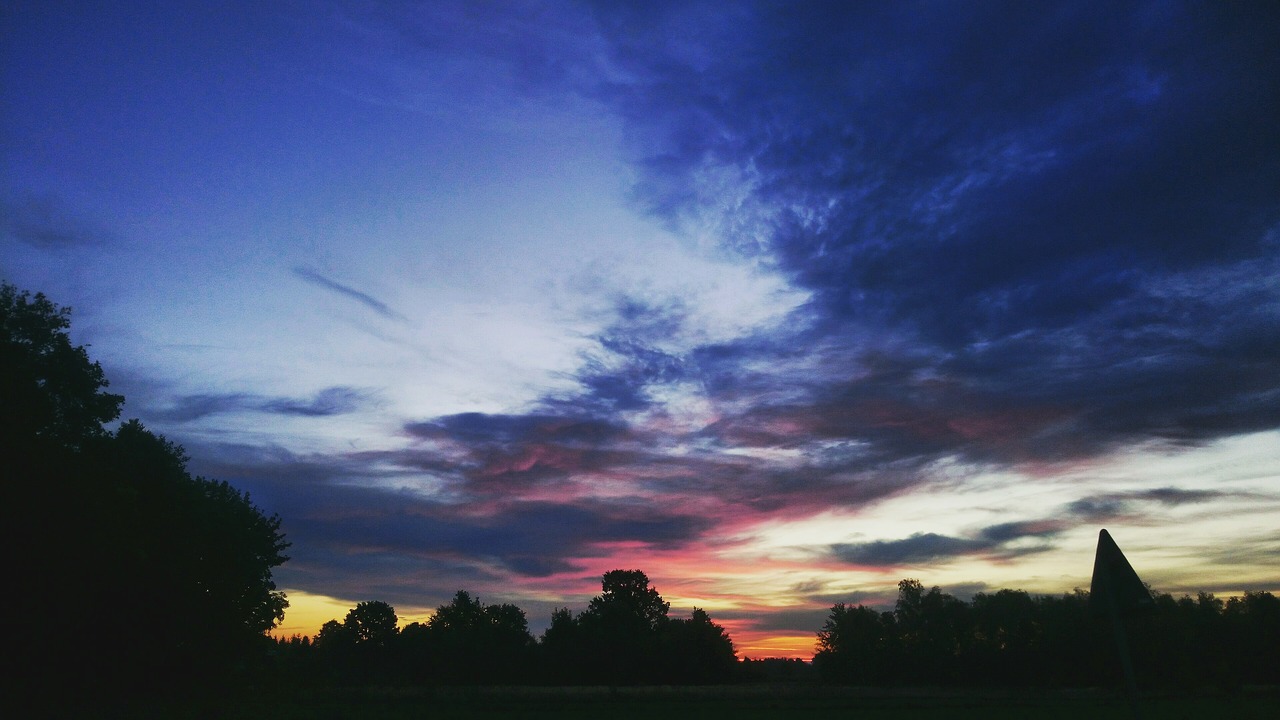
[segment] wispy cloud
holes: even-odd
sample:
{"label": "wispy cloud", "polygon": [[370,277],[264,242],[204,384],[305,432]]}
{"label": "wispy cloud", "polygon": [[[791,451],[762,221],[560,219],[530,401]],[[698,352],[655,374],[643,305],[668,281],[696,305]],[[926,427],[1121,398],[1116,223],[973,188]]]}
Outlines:
{"label": "wispy cloud", "polygon": [[51,196],[0,200],[0,230],[6,236],[35,247],[49,249],[106,245],[115,239],[111,233],[67,209],[61,202]]}
{"label": "wispy cloud", "polygon": [[[914,534],[905,539],[862,543],[833,544],[830,549],[833,556],[849,564],[876,567],[894,567],[944,564],[960,558],[978,555],[993,555],[1004,559],[1051,550],[1052,546],[1047,541],[1062,532],[1066,526],[1058,522],[1012,522],[987,527],[970,537],[953,537],[930,532]],[[1018,543],[1023,540],[1034,540],[1032,544]]]}
{"label": "wispy cloud", "polygon": [[312,417],[325,417],[350,413],[365,405],[371,394],[367,391],[346,387],[331,387],[320,391],[310,399],[271,397],[250,393],[196,394],[174,397],[161,407],[147,408],[144,412],[148,418],[164,422],[189,422],[217,414],[245,412]]}
{"label": "wispy cloud", "polygon": [[1187,489],[1172,487],[1163,487],[1145,490],[1099,494],[1078,499],[1068,504],[1066,508],[1068,513],[1091,522],[1103,522],[1146,514],[1153,505],[1172,507],[1184,505],[1204,504],[1231,498],[1249,498],[1252,494],[1205,489]]}
{"label": "wispy cloud", "polygon": [[401,321],[406,320],[404,316],[383,302],[364,292],[332,280],[312,270],[302,267],[296,267],[293,271],[296,276],[309,283],[336,293],[356,301],[387,319]]}

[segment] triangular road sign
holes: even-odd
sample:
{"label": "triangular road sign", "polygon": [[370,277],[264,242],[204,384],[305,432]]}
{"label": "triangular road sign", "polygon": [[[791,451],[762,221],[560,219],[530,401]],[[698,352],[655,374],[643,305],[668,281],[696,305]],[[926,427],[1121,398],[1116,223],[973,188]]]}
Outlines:
{"label": "triangular road sign", "polygon": [[1106,530],[1102,529],[1099,534],[1090,592],[1090,607],[1094,615],[1106,615],[1113,609],[1120,615],[1126,615],[1153,607],[1154,602],[1149,592],[1119,548]]}

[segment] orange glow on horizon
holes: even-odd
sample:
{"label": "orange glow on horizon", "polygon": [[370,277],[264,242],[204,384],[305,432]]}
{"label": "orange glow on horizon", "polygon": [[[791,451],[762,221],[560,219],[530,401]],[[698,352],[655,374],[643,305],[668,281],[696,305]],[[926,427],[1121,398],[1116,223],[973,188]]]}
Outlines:
{"label": "orange glow on horizon", "polygon": [[761,632],[747,632],[732,635],[739,660],[750,657],[754,660],[770,658],[801,659],[807,661],[812,659],[817,638],[814,633],[799,635],[783,635]]}
{"label": "orange glow on horizon", "polygon": [[[298,590],[285,590],[290,606],[286,609],[284,620],[275,628],[269,632],[270,637],[287,638],[297,635],[315,638],[324,623],[334,619],[341,622],[346,615],[359,601],[346,600]],[[425,622],[432,614],[432,610],[417,608],[407,608],[395,607],[396,613],[401,628],[413,622]]]}

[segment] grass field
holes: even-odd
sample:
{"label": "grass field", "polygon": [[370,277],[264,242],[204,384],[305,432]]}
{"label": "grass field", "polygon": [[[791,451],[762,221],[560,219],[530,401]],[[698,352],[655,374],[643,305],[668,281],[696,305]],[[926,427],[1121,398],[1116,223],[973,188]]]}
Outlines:
{"label": "grass field", "polygon": [[[1004,720],[1048,719],[1127,720],[1133,717],[1125,698],[1104,691],[969,691],[752,686],[707,688],[651,688],[325,689],[303,693],[265,694],[190,704],[179,703],[136,709],[135,717],[313,720],[443,720],[515,718],[586,720],[663,720],[700,719],[769,720],[787,718],[859,720],[910,720],[921,718]],[[1253,688],[1229,695],[1144,696],[1140,700],[1141,717],[1146,719],[1199,720],[1224,717],[1233,720],[1273,720],[1280,717],[1280,690]]]}

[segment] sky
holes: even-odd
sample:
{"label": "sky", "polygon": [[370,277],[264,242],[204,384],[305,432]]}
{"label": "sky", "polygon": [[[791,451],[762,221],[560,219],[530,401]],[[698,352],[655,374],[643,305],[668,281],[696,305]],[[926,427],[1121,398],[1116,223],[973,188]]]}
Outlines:
{"label": "sky", "polygon": [[807,657],[834,602],[890,606],[901,578],[965,597],[1006,587],[1051,595],[1088,587],[1098,530],[1106,527],[1144,580],[1163,593],[1280,591],[1280,8],[1273,3],[721,2],[55,2],[9,2],[1,12],[0,278],[73,308],[72,338],[100,362],[130,417],[186,447],[192,472],[230,482],[283,522],[292,558],[274,574],[292,604],[278,632],[310,634],[363,599],[391,602],[404,621],[423,618],[458,591],[523,607],[536,634],[560,605],[582,611],[608,569],[643,569],[678,617],[699,606],[730,631],[741,657]]}

